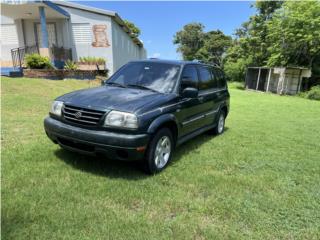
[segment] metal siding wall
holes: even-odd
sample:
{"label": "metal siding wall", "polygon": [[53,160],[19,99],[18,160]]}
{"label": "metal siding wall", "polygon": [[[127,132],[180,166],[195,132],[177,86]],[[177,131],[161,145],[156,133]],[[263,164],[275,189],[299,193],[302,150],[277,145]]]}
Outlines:
{"label": "metal siding wall", "polygon": [[113,19],[112,21],[113,45],[113,53],[114,71],[118,70],[119,68],[128,62],[134,60],[144,59],[146,58],[146,54],[145,49],[140,47],[132,41],[131,37],[122,29],[120,27]]}
{"label": "metal siding wall", "polygon": [[[61,6],[61,7],[70,14],[70,40],[69,45],[72,46],[73,52],[73,58],[77,61],[81,57],[91,56],[104,58],[106,61],[106,67],[112,72],[113,68],[112,49],[112,39],[111,22],[111,18],[107,16],[93,13],[77,9]],[[111,46],[107,47],[93,47],[92,43],[94,40],[94,36],[92,30],[93,25],[102,24],[107,26],[106,32],[108,41]],[[86,23],[89,27],[83,27]],[[85,30],[83,34],[81,34],[81,30]],[[73,35],[76,34],[76,36]]]}
{"label": "metal siding wall", "polygon": [[297,92],[298,85],[299,81],[300,71],[299,69],[286,69],[286,74],[285,72],[286,80],[286,86],[285,90],[287,94],[296,94]]}

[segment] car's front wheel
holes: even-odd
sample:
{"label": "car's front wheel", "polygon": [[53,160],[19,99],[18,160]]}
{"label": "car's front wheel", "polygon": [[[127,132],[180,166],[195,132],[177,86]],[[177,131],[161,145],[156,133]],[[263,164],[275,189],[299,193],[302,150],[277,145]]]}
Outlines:
{"label": "car's front wheel", "polygon": [[161,171],[167,166],[171,159],[174,146],[173,137],[171,131],[167,128],[162,128],[155,134],[148,147],[146,155],[145,163],[145,167],[147,172],[153,174]]}

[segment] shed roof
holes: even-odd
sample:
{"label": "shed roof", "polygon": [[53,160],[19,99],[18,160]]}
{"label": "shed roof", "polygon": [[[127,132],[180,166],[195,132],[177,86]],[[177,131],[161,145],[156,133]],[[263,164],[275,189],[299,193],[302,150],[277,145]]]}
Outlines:
{"label": "shed roof", "polygon": [[263,66],[259,67],[248,67],[248,69],[272,69],[277,68],[281,69],[279,68],[294,69],[309,70],[309,68],[303,67],[288,66],[286,67],[272,67]]}

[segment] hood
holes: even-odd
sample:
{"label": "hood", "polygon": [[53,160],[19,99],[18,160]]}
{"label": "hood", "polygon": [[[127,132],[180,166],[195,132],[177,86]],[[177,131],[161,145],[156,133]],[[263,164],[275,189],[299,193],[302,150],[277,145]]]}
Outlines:
{"label": "hood", "polygon": [[123,88],[111,86],[103,86],[99,87],[93,88],[88,89],[80,90],[66,94],[56,99],[62,101],[68,104],[85,108],[90,108],[98,110],[117,110],[127,112],[134,112],[146,106],[153,107],[167,101],[168,99],[168,95],[154,92],[147,90],[143,90],[131,88]]}

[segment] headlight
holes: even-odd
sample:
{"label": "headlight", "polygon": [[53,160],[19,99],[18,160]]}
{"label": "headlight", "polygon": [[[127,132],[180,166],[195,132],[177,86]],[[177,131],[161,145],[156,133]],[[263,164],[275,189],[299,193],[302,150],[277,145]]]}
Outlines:
{"label": "headlight", "polygon": [[52,104],[50,112],[51,113],[57,116],[61,116],[62,109],[63,105],[63,102],[59,101],[54,101]]}
{"label": "headlight", "polygon": [[116,111],[111,111],[106,117],[104,125],[107,126],[111,126],[127,128],[135,129],[138,128],[138,121],[136,115],[129,113],[122,112]]}

